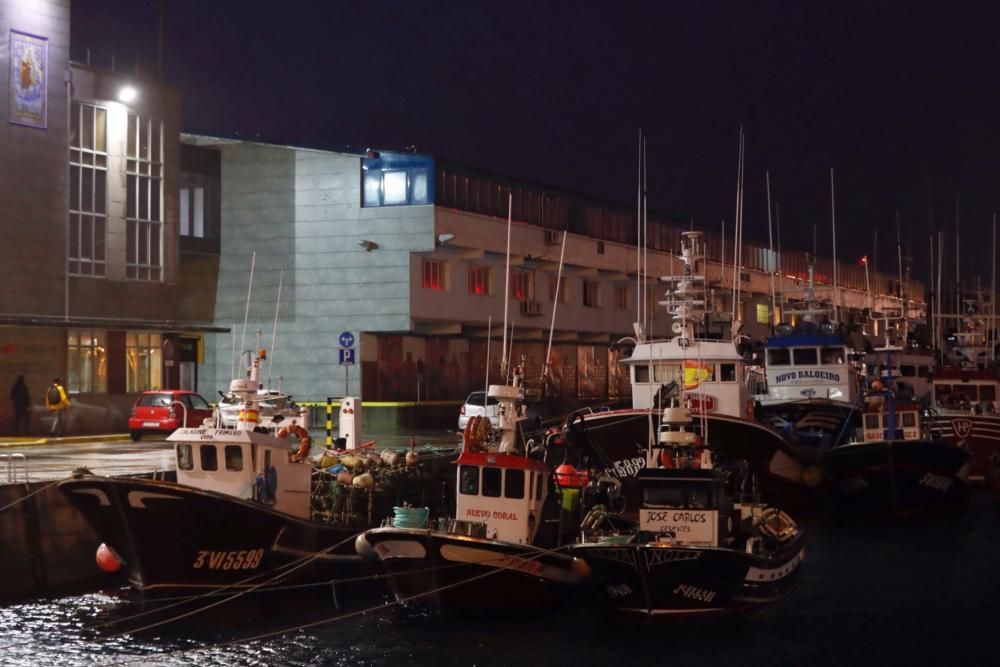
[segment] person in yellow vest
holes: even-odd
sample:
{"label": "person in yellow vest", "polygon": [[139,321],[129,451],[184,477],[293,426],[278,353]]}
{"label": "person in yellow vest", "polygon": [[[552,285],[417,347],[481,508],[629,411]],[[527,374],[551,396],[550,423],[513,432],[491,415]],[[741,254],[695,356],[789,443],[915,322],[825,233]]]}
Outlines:
{"label": "person in yellow vest", "polygon": [[59,377],[55,377],[46,392],[45,399],[45,404],[46,410],[53,413],[53,419],[51,435],[61,437],[66,435],[68,410],[71,404]]}

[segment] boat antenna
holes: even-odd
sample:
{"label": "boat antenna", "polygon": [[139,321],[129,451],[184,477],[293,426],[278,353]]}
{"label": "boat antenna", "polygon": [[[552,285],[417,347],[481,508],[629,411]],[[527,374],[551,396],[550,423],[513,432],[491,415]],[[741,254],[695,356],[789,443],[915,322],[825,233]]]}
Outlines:
{"label": "boat antenna", "polygon": [[[644,314],[643,312],[644,300],[638,297],[643,291],[642,254],[643,240],[642,209],[642,131],[640,127],[639,133],[638,150],[639,153],[637,161],[638,166],[637,185],[637,242],[636,246],[637,260],[637,312],[636,319],[637,329],[641,326],[644,321]],[[637,332],[640,343],[643,337],[640,332]]]}
{"label": "boat antenna", "polygon": [[778,283],[778,302],[782,310],[781,316],[784,317],[784,291],[783,289],[784,277],[782,265],[782,247],[780,229],[780,203],[775,201],[775,227],[777,247],[777,266],[779,278]]}
{"label": "boat antenna", "polygon": [[236,341],[235,332],[236,324],[233,324],[231,331],[231,343],[232,347],[231,354],[231,372],[230,377],[235,379],[236,375],[237,362],[236,349]]}
{"label": "boat antenna", "polygon": [[992,238],[992,274],[991,278],[990,315],[990,324],[988,328],[989,338],[988,342],[989,346],[989,358],[991,362],[995,361],[996,334],[995,330],[996,318],[996,243],[997,221],[997,215],[994,211],[993,217]]}
{"label": "boat antenna", "polygon": [[502,355],[501,364],[501,376],[506,379],[507,373],[507,326],[509,310],[510,268],[510,253],[511,239],[512,217],[512,192],[509,192],[506,254],[505,277],[504,314]]}
{"label": "boat antenna", "polygon": [[902,301],[904,292],[903,291],[903,277],[902,254],[902,250],[900,230],[900,222],[899,211],[897,208],[896,213],[896,224],[897,246],[897,267],[898,271],[897,294]]}
{"label": "boat antenna", "polygon": [[561,250],[555,290],[548,342],[546,353],[542,369],[541,380],[543,390],[545,386],[545,379],[549,370],[549,361],[552,347],[554,328],[554,324],[559,301],[561,282],[561,277],[563,266],[566,243],[568,232],[564,230],[563,234]]}
{"label": "boat antenna", "polygon": [[[648,208],[647,185],[648,172],[647,163],[646,136],[642,139],[642,197],[643,215],[642,274],[643,293],[648,280]],[[649,306],[643,298],[643,332],[648,331],[650,326],[650,319]]]}
{"label": "boat antenna", "polygon": [[489,377],[490,369],[489,370],[490,356],[491,330],[492,324],[492,316],[488,316],[487,341],[486,351],[485,372],[484,403],[484,411],[488,403],[487,399],[488,397]]}
{"label": "boat antenna", "polygon": [[835,205],[834,170],[831,166],[830,171],[831,213],[832,241],[833,269],[833,295],[834,317],[835,322],[839,324],[838,270],[837,257],[836,228]]}
{"label": "boat antenna", "polygon": [[744,137],[743,126],[740,124],[739,137],[737,186],[734,231],[734,251],[732,317],[733,330],[735,329],[738,315],[740,294],[740,287],[741,241],[744,157]]}
{"label": "boat antenna", "polygon": [[267,386],[270,391],[271,379],[271,372],[276,342],[276,331],[280,306],[281,295],[283,283],[283,267],[279,274],[279,281],[274,321],[272,333],[272,340],[268,365]]}
{"label": "boat antenna", "polygon": [[245,309],[245,314],[240,345],[241,356],[243,351],[245,348],[245,338],[250,304],[252,289],[253,276],[254,272],[256,251],[252,251],[250,274],[248,285],[248,291]]}
{"label": "boat antenna", "polygon": [[504,377],[508,384],[512,384],[512,378],[515,372],[515,369],[517,365],[514,361],[513,355],[514,335],[515,323],[511,320],[510,331],[510,338],[509,353],[506,357],[508,365],[507,372]]}
{"label": "boat antenna", "polygon": [[770,275],[770,290],[771,304],[770,325],[770,331],[773,335],[775,326],[776,308],[775,264],[774,263],[775,257],[773,236],[772,229],[772,218],[771,211],[772,205],[769,172],[765,170],[767,197],[768,229],[769,241],[769,264],[768,268]]}

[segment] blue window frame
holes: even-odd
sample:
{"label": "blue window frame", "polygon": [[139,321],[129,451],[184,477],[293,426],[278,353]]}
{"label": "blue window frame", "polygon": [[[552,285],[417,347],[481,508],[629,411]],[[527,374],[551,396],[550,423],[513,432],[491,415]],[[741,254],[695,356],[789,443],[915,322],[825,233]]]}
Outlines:
{"label": "blue window frame", "polygon": [[434,199],[433,162],[432,158],[406,153],[395,153],[370,151],[369,156],[361,159],[362,177],[362,207],[370,207],[420,205],[432,204]]}

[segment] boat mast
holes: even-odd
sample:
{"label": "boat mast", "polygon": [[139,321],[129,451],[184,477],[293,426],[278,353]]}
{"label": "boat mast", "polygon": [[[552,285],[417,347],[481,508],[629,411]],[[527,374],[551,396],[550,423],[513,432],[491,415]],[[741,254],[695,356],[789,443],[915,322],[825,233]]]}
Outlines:
{"label": "boat mast", "polygon": [[508,217],[506,251],[505,282],[504,311],[503,336],[501,367],[501,376],[506,379],[507,373],[507,326],[509,311],[510,266],[511,229],[512,227],[512,191],[509,195]]}
{"label": "boat mast", "polygon": [[837,249],[836,236],[835,200],[834,179],[834,170],[831,166],[830,173],[831,211],[833,258],[833,295],[834,317],[835,322],[839,325],[839,306],[838,283]]}
{"label": "boat mast", "polygon": [[252,289],[252,285],[254,272],[256,251],[254,250],[252,253],[250,273],[247,297],[245,308],[245,315],[243,325],[242,335],[240,345],[240,355],[242,356],[243,351],[245,348],[245,339]]}
{"label": "boat mast", "polygon": [[996,335],[995,331],[996,303],[996,246],[997,216],[995,212],[993,216],[992,239],[992,265],[991,286],[990,309],[990,324],[988,329],[989,359],[991,363],[995,360],[995,345]]}
{"label": "boat mast", "polygon": [[775,257],[773,236],[772,229],[771,202],[771,193],[769,171],[766,171],[767,208],[768,218],[769,252],[770,293],[771,301],[770,332],[773,334],[776,321],[776,299],[775,276],[775,266],[773,265]]}
{"label": "boat mast", "polygon": [[268,360],[267,387],[270,391],[271,381],[271,373],[276,342],[276,331],[280,306],[280,302],[283,283],[283,267],[279,274],[279,281],[274,321],[272,333],[272,340],[269,359]]}
{"label": "boat mast", "polygon": [[553,305],[547,349],[543,366],[541,381],[543,390],[545,386],[545,379],[549,369],[549,362],[553,340],[554,326],[559,300],[561,281],[566,243],[566,240],[568,232],[564,230],[563,234],[557,278],[555,289],[555,295],[553,301]]}
{"label": "boat mast", "polygon": [[644,241],[643,236],[642,213],[642,132],[640,128],[639,133],[637,162],[638,166],[637,183],[637,243],[636,247],[637,275],[637,299],[636,332],[639,343],[643,342],[644,336],[642,330],[642,324],[644,320],[643,308],[644,304],[641,296],[643,292],[642,256],[641,254]]}

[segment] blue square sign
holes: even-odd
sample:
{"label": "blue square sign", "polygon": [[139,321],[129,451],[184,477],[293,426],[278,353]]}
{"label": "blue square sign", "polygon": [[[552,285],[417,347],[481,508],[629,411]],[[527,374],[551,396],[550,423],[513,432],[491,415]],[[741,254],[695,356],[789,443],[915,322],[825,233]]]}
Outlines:
{"label": "blue square sign", "polygon": [[339,361],[340,365],[355,365],[355,350],[352,348],[341,348],[339,351]]}

